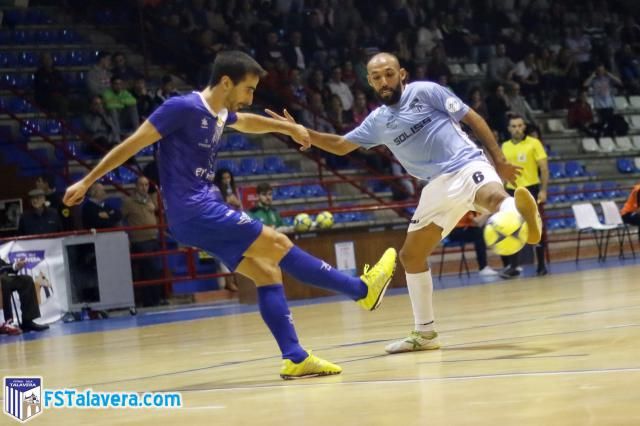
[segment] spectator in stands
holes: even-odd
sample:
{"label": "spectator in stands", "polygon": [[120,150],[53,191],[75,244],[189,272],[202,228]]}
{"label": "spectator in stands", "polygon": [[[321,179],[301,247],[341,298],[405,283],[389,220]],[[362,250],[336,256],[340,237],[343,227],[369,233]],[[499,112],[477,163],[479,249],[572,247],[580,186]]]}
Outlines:
{"label": "spectator in stands", "polygon": [[487,110],[488,114],[488,123],[492,129],[496,130],[501,136],[506,133],[507,123],[506,115],[509,110],[505,93],[504,86],[501,84],[496,83],[493,93],[489,94],[486,99]]}
{"label": "spectator in stands", "polygon": [[487,121],[489,114],[486,102],[483,98],[482,93],[480,87],[475,86],[470,89],[468,100],[468,105],[481,116]]}
{"label": "spectator in stands", "polygon": [[221,193],[225,202],[231,207],[238,210],[242,210],[243,206],[241,201],[242,199],[236,185],[234,176],[230,170],[225,168],[221,168],[216,170],[214,179],[214,183]]}
{"label": "spectator in stands", "polygon": [[310,58],[310,62],[315,62],[320,64],[324,63],[328,50],[331,46],[333,44],[332,35],[329,29],[324,25],[321,14],[317,9],[309,13],[308,18],[308,23],[302,27],[302,44],[306,50],[306,56]]}
{"label": "spectator in stands", "polygon": [[279,38],[277,31],[273,30],[267,33],[266,37],[266,41],[264,45],[260,50],[258,54],[258,58],[261,63],[270,62],[276,63],[278,59],[286,57],[281,46]]}
{"label": "spectator in stands", "polygon": [[330,91],[333,95],[337,95],[341,100],[344,111],[349,111],[352,109],[354,100],[353,94],[350,89],[348,85],[342,81],[342,68],[338,66],[333,67],[331,77],[327,85]]}
{"label": "spectator in stands", "polygon": [[276,209],[273,206],[273,191],[271,186],[268,182],[264,182],[257,185],[258,203],[249,211],[249,215],[254,219],[260,220],[265,225],[276,229],[283,226],[283,221]]}
{"label": "spectator in stands", "polygon": [[329,109],[327,115],[336,130],[340,133],[345,132],[353,127],[353,119],[352,115],[350,111],[345,111],[342,104],[341,98],[337,95],[333,94],[330,100]]}
{"label": "spectator in stands", "polygon": [[518,83],[524,96],[530,101],[535,101],[535,105],[539,108],[542,104],[542,100],[539,96],[540,88],[540,84],[539,75],[536,63],[536,56],[532,53],[528,53],[523,60],[519,61],[509,73],[508,78]]}
{"label": "spectator in stands", "polygon": [[619,29],[619,38],[622,43],[631,45],[635,50],[640,49],[640,25],[637,24],[633,15],[634,14],[626,14],[625,16],[623,25]]}
{"label": "spectator in stands", "polygon": [[[154,197],[149,195],[150,180],[141,175],[136,182],[136,187],[131,196],[124,199],[122,207],[122,217],[128,226],[157,226],[157,216],[158,210]],[[157,227],[148,229],[129,231],[129,237],[132,253],[147,253],[159,250],[158,233]],[[158,279],[161,275],[157,259],[152,257],[145,257],[132,261],[132,272],[134,281]],[[144,306],[153,306],[158,304],[163,297],[163,286],[158,284],[153,286],[145,286],[136,291],[138,298],[138,303]]]}
{"label": "spectator in stands", "polygon": [[577,25],[568,27],[567,31],[567,35],[565,39],[565,44],[568,49],[572,53],[581,75],[586,75],[586,74],[591,66],[591,53],[592,47],[590,39],[586,34],[584,34],[580,26]]}
{"label": "spectator in stands", "polygon": [[[40,313],[34,280],[30,275],[18,275],[18,273],[26,264],[26,260],[21,258],[16,260],[12,265],[0,258],[0,283],[4,318],[4,322],[0,329],[0,334],[18,335],[24,332],[33,331],[40,332],[48,329],[49,325],[41,325],[34,322],[33,320],[40,317]],[[14,291],[18,292],[22,315],[21,328],[14,322],[11,298]]]}
{"label": "spectator in stands", "polygon": [[155,105],[154,103],[154,99],[149,92],[146,86],[146,82],[144,78],[139,78],[135,80],[134,85],[132,91],[132,95],[135,97],[139,118],[142,121],[146,120],[153,111]]}
{"label": "spectator in stands", "polygon": [[302,33],[299,31],[293,31],[290,36],[289,44],[283,51],[285,58],[289,64],[292,69],[296,68],[300,70],[305,70],[308,64],[308,60],[305,55],[302,45]]}
{"label": "spectator in stands", "polygon": [[111,228],[118,225],[122,217],[121,211],[110,206],[105,203],[107,196],[104,186],[100,183],[96,182],[91,187],[88,192],[89,199],[82,205],[82,220],[84,229],[98,229]]}
{"label": "spectator in stands", "polygon": [[489,266],[487,262],[487,249],[483,234],[483,227],[489,215],[482,215],[476,212],[470,211],[462,218],[451,232],[448,237],[450,241],[455,242],[473,243],[474,245],[480,276],[494,276],[499,273]]}
{"label": "spectator in stands", "polygon": [[308,81],[309,81],[306,91],[310,97],[314,93],[320,94],[322,102],[327,101],[330,97],[331,93],[325,83],[324,74],[321,69],[314,69],[311,73]]}
{"label": "spectator in stands", "polygon": [[621,215],[623,220],[626,224],[638,226],[638,235],[640,241],[640,184],[634,186],[625,204],[621,210]]}
{"label": "spectator in stands", "polygon": [[111,79],[112,75],[110,71],[112,63],[111,55],[106,52],[101,52],[97,57],[97,63],[87,72],[86,79],[87,87],[90,95],[94,96],[98,95],[99,96],[111,87]]}
{"label": "spectator in stands", "polygon": [[66,117],[68,112],[69,105],[68,96],[68,86],[61,73],[54,65],[52,58],[49,52],[43,52],[40,57],[40,66],[35,73],[34,82],[34,97],[36,102],[43,108],[52,113],[61,117]]}
{"label": "spectator in stands", "polygon": [[637,55],[634,53],[630,44],[625,44],[620,52],[616,56],[616,62],[623,82],[628,91],[636,94],[640,93],[640,62]]}
{"label": "spectator in stands", "polygon": [[63,193],[57,191],[54,177],[49,175],[41,175],[36,180],[36,189],[42,190],[44,192],[46,200],[44,204],[58,212],[63,230],[67,231],[75,228],[73,219],[72,210],[62,202]]}
{"label": "spectator in stands", "polygon": [[506,47],[504,43],[500,43],[496,45],[495,52],[495,56],[491,57],[488,63],[487,72],[487,78],[491,81],[504,84],[508,79],[508,74],[516,66],[513,62],[506,54]]}
{"label": "spectator in stands", "polygon": [[618,77],[607,71],[603,64],[599,64],[594,71],[584,82],[583,87],[592,89],[594,108],[597,114],[599,123],[603,133],[614,137],[615,120],[614,111],[615,107],[613,91],[615,85],[622,86],[622,83]]}
{"label": "spectator in stands", "polygon": [[581,90],[576,100],[569,106],[567,120],[569,128],[577,129],[582,133],[591,137],[598,138],[600,137],[600,127],[595,123],[592,110],[587,98],[588,94],[586,90]]}
{"label": "spectator in stands", "polygon": [[427,66],[427,77],[435,82],[440,76],[444,75],[448,77],[447,78],[451,79],[451,73],[447,61],[446,53],[442,45],[437,45],[432,51],[431,59]]}
{"label": "spectator in stands", "polygon": [[20,217],[18,229],[19,235],[32,235],[62,232],[62,226],[58,212],[56,210],[45,205],[46,200],[44,191],[40,189],[33,189],[28,193],[31,203],[32,209],[26,212]]}
{"label": "spectator in stands", "polygon": [[230,41],[228,46],[228,50],[236,50],[241,51],[250,55],[252,50],[250,46],[246,44],[244,40],[241,32],[237,30],[231,31]]}
{"label": "spectator in stands", "polygon": [[129,89],[132,87],[135,80],[141,77],[141,74],[137,72],[134,68],[128,65],[126,57],[123,52],[117,52],[113,54],[113,67],[111,71],[113,77],[119,78],[123,83],[125,89]]}
{"label": "spectator in stands", "polygon": [[509,108],[509,114],[515,115],[523,117],[527,123],[537,125],[536,121],[533,115],[533,112],[526,99],[521,95],[519,83],[512,82],[508,85],[508,89],[506,92],[506,101]]}
{"label": "spectator in stands", "polygon": [[161,105],[167,99],[174,96],[179,96],[180,94],[176,89],[175,84],[171,75],[166,75],[161,80],[162,84],[160,88],[156,91],[154,100],[156,105],[157,106]]}
{"label": "spectator in stands", "polygon": [[[89,111],[83,118],[83,123],[86,131],[89,135],[94,144],[106,151],[121,141],[121,132],[118,124],[111,115],[106,112],[102,98],[99,96],[94,96],[91,100]],[[95,152],[97,151],[95,146],[88,146],[86,151]]]}
{"label": "spectator in stands", "polygon": [[358,89],[355,93],[354,108],[353,106],[352,112],[353,124],[357,126],[362,122],[371,111],[369,107],[367,102],[367,98],[364,92]]}
{"label": "spectator in stands", "polygon": [[[510,117],[508,130],[512,138],[502,144],[502,150],[507,161],[522,168],[521,174],[515,181],[516,185],[507,184],[507,191],[512,195],[517,187],[525,187],[536,198],[541,210],[547,199],[547,191],[549,179],[549,175],[547,155],[541,141],[525,134],[526,124],[522,116],[515,116]],[[512,278],[521,274],[518,268],[518,254],[510,256],[504,256],[505,269],[499,274],[503,278]],[[541,276],[547,274],[544,255],[545,251],[545,242],[543,238],[535,248],[537,263],[537,275]]]}
{"label": "spectator in stands", "polygon": [[417,38],[414,50],[414,59],[418,62],[424,62],[436,46],[438,44],[442,42],[444,38],[438,24],[437,18],[431,17],[427,26],[421,26],[417,32]]}
{"label": "spectator in stands", "polygon": [[321,94],[317,92],[312,92],[310,95],[309,107],[303,111],[301,122],[304,126],[318,131],[330,133],[335,133],[335,129],[328,119]]}
{"label": "spectator in stands", "polygon": [[111,80],[111,88],[104,92],[102,95],[104,102],[105,109],[109,111],[123,134],[129,133],[139,125],[139,118],[136,99],[129,91],[124,88],[123,80],[114,76]]}

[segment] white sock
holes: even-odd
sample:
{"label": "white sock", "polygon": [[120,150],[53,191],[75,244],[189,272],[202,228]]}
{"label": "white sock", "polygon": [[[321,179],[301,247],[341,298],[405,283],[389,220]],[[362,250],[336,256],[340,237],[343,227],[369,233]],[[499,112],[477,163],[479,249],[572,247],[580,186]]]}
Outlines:
{"label": "white sock", "polygon": [[406,273],[407,285],[412,305],[416,330],[422,332],[434,331],[433,292],[433,285],[431,271],[413,274]]}
{"label": "white sock", "polygon": [[518,211],[515,204],[515,199],[510,196],[505,199],[504,199],[499,208],[499,212],[506,211]]}

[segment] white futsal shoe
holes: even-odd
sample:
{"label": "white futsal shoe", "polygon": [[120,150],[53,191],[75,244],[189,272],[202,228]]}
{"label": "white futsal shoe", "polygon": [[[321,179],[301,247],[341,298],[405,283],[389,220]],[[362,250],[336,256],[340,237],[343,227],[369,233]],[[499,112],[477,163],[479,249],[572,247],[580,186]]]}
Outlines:
{"label": "white futsal shoe", "polygon": [[418,351],[431,350],[435,350],[440,348],[440,345],[437,332],[433,331],[429,332],[412,331],[407,338],[390,344],[385,347],[385,351],[390,354]]}

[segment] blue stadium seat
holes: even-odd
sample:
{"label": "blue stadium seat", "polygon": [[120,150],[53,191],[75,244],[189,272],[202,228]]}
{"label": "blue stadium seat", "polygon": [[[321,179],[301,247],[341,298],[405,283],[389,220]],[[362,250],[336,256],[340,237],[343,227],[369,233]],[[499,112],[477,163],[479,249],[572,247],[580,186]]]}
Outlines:
{"label": "blue stadium seat", "polygon": [[616,164],[617,164],[617,168],[620,173],[633,173],[637,170],[635,170],[635,166],[632,160],[627,158],[618,158]]}
{"label": "blue stadium seat", "polygon": [[573,161],[568,161],[565,166],[565,173],[567,177],[578,177],[585,176],[585,172],[584,167],[577,161],[575,161],[571,160]]}
{"label": "blue stadium seat", "polygon": [[562,163],[550,162],[549,165],[549,169],[550,177],[556,179],[565,177],[564,164]]}
{"label": "blue stadium seat", "polygon": [[227,150],[236,151],[246,150],[250,144],[245,136],[239,133],[231,133],[227,136],[227,140],[226,142],[227,146]]}
{"label": "blue stadium seat", "polygon": [[262,168],[257,158],[252,157],[243,158],[240,162],[239,173],[241,175],[253,175],[262,173]]}
{"label": "blue stadium seat", "polygon": [[138,179],[138,175],[133,171],[126,167],[122,166],[117,169],[117,172],[121,182],[125,184],[135,183]]}
{"label": "blue stadium seat", "polygon": [[234,175],[238,174],[238,166],[233,160],[229,159],[221,159],[217,161],[216,170],[223,169],[227,169]]}
{"label": "blue stadium seat", "polygon": [[281,173],[285,173],[289,171],[288,167],[285,164],[281,157],[273,156],[269,156],[264,159],[264,171],[267,173],[271,173],[276,174]]}
{"label": "blue stadium seat", "polygon": [[565,194],[567,201],[571,202],[582,201],[584,198],[583,194],[578,185],[567,185],[565,188]]}
{"label": "blue stadium seat", "polygon": [[620,192],[619,187],[617,183],[612,181],[606,181],[601,183],[601,190],[603,193],[604,198],[608,198],[609,199],[618,197],[622,195]]}
{"label": "blue stadium seat", "polygon": [[566,201],[566,197],[563,193],[562,194],[563,190],[560,186],[550,186],[548,189],[548,203],[560,203]]}
{"label": "blue stadium seat", "polygon": [[603,198],[603,195],[600,189],[598,184],[594,182],[588,182],[583,185],[584,197],[585,200],[597,200]]}
{"label": "blue stadium seat", "polygon": [[26,120],[22,123],[20,131],[24,137],[29,137],[33,135],[35,135],[41,131],[40,127],[40,123],[39,120]]}
{"label": "blue stadium seat", "polygon": [[62,123],[59,121],[54,119],[50,119],[48,120],[44,120],[44,125],[41,124],[41,127],[43,127],[46,134],[52,136],[61,134],[62,130]]}
{"label": "blue stadium seat", "polygon": [[38,59],[37,55],[33,52],[29,51],[23,51],[19,56],[19,63],[21,67],[34,67],[38,64]]}

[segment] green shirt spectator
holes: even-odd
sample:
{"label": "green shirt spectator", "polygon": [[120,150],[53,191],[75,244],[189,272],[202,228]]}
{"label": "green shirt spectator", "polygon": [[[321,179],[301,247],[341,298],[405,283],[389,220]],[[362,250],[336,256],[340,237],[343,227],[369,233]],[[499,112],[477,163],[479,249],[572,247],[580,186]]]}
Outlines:
{"label": "green shirt spectator", "polygon": [[135,97],[128,91],[124,89],[122,79],[113,77],[112,80],[112,85],[111,89],[107,89],[102,95],[105,103],[105,108],[108,110],[120,110],[130,106],[135,106],[137,102]]}
{"label": "green shirt spectator", "polygon": [[269,183],[261,183],[257,186],[258,204],[249,211],[249,215],[254,219],[259,220],[266,226],[277,228],[283,225],[282,219],[278,212],[272,206],[273,198],[272,200],[273,193],[272,188]]}

